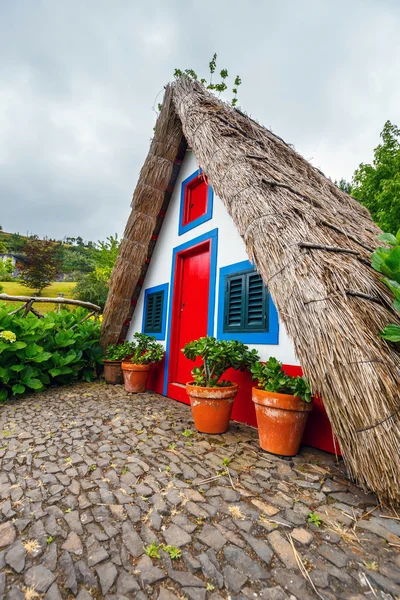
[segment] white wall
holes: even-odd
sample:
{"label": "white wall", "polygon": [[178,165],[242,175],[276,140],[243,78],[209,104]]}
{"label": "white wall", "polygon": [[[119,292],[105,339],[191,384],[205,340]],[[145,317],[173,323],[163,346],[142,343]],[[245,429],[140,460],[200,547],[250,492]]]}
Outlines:
{"label": "white wall", "polygon": [[[213,214],[212,219],[179,236],[178,229],[180,206],[181,183],[195,171],[198,167],[192,152],[188,151],[181,168],[153,255],[128,333],[127,340],[131,339],[134,332],[141,331],[143,309],[144,289],[170,282],[168,303],[170,299],[171,287],[170,281],[172,254],[174,248],[218,227],[217,273],[216,291],[218,295],[219,268],[249,259],[243,243],[232,220],[221,200],[214,193]],[[251,348],[256,348],[262,360],[266,360],[269,356],[274,356],[279,360],[287,364],[300,365],[295,355],[293,345],[287,334],[283,323],[279,322],[279,345],[254,345],[246,344]],[[216,299],[215,306],[214,335],[216,335],[217,325],[218,297]]]}

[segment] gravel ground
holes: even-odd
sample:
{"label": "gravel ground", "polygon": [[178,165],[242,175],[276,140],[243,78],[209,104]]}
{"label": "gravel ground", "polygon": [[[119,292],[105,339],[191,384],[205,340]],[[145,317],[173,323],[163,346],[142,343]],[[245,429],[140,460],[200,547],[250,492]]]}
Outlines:
{"label": "gravel ground", "polygon": [[213,436],[195,433],[189,407],[152,393],[128,395],[122,387],[95,383],[56,388],[0,407],[0,597],[9,600],[57,600],[64,598],[123,600],[127,598],[210,600],[230,599],[297,600],[342,598],[348,600],[400,598],[400,519],[377,506],[375,496],[364,493],[346,478],[344,463],[325,453],[305,447],[294,459],[282,459],[261,451],[255,429],[234,423],[225,435]]}

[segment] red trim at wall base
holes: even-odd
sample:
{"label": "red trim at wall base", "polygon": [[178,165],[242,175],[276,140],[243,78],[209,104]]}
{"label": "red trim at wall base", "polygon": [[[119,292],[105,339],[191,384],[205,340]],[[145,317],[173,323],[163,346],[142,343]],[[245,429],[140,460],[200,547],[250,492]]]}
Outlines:
{"label": "red trim at wall base", "polygon": [[[340,448],[338,442],[335,443],[330,423],[321,399],[317,397],[314,401],[314,408],[310,414],[302,442],[304,444],[341,456]],[[225,378],[239,385],[238,395],[235,399],[232,414],[232,420],[247,424],[257,428],[257,423],[251,390],[254,384],[248,371],[244,372],[229,370],[226,374]],[[148,390],[161,394],[163,390],[164,368],[164,361],[152,367],[147,386]],[[170,383],[168,387],[168,397],[189,405],[190,403],[187,395],[185,385]],[[285,372],[292,376],[302,375],[302,367],[291,365],[284,365]]]}

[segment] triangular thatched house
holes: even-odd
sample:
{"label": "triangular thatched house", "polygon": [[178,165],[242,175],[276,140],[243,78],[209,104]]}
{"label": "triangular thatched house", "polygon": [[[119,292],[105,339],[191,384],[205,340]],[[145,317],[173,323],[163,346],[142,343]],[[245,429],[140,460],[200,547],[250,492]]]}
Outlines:
{"label": "triangular thatched house", "polygon": [[[247,336],[261,331],[263,315],[257,313],[261,305],[269,314],[263,337],[268,354],[278,356],[283,362],[302,366],[314,390],[320,393],[349,470],[358,482],[392,502],[400,499],[400,356],[394,345],[383,340],[378,334],[388,322],[400,322],[391,309],[392,297],[369,262],[380,232],[363,206],[342,191],[278,137],[239,111],[214,98],[201,84],[183,78],[167,86],[154,137],[133,196],[132,209],[112,278],[102,326],[102,344],[116,343],[135,329],[158,333],[159,340],[166,336],[166,366],[153,376],[152,388],[179,399],[180,380],[170,379],[177,368],[179,336],[173,324],[186,307],[179,282],[177,256],[197,244],[208,254],[207,294],[205,298],[201,272],[194,270],[185,293],[196,299],[190,318],[191,335],[210,333],[234,336],[234,324]],[[266,304],[256,304],[253,322],[248,307],[235,314],[234,281],[227,281],[233,270],[216,269],[217,256],[234,265],[246,289],[253,284],[255,297],[263,297]],[[257,271],[269,291],[259,295]],[[282,345],[281,336],[291,359],[281,358]],[[279,315],[281,330],[273,332],[278,326],[274,305]],[[254,264],[255,283],[248,280]],[[226,291],[232,283],[234,292],[229,296]],[[181,380],[187,368],[183,364]]]}

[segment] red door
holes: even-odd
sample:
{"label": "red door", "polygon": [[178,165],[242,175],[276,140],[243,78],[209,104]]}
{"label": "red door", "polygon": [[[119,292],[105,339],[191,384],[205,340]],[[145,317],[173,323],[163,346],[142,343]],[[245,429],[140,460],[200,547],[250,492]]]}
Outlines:
{"label": "red door", "polygon": [[181,350],[186,343],[207,334],[209,289],[210,283],[210,271],[211,241],[208,241],[178,254],[176,258],[172,321],[171,343],[170,348],[168,386],[168,396],[188,403],[184,384],[193,379],[191,373],[194,363],[185,358]]}

